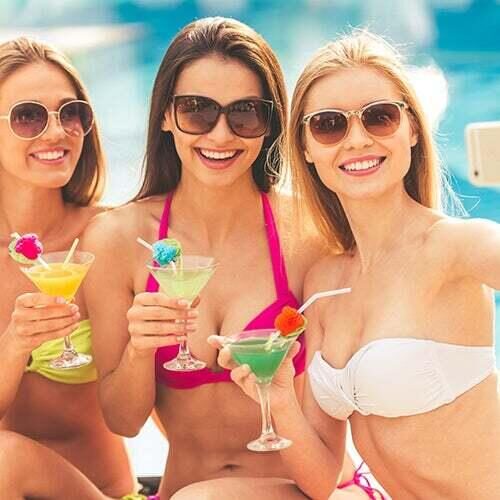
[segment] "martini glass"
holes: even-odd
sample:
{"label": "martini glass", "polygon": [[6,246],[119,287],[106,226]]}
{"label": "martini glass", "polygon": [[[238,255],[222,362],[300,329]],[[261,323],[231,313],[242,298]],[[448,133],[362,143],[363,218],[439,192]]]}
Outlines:
{"label": "martini glass", "polygon": [[256,384],[261,407],[262,423],[262,428],[260,437],[246,445],[250,451],[262,452],[277,451],[291,446],[292,441],[277,435],[273,428],[271,416],[269,391],[273,377],[292,345],[304,328],[291,335],[285,337],[281,336],[276,337],[276,329],[260,329],[244,331],[228,337],[227,345],[235,362],[240,365],[245,364],[249,365],[257,379]]}
{"label": "martini glass", "polygon": [[[40,292],[52,296],[63,297],[68,302],[72,302],[87,272],[94,260],[94,255],[88,252],[75,251],[69,263],[64,262],[68,252],[62,251],[43,254],[43,258],[49,268],[39,264],[28,267],[20,267],[24,274],[33,282]],[[60,356],[50,361],[50,367],[57,369],[74,369],[91,363],[93,356],[76,352],[69,336],[64,336],[64,350]]]}
{"label": "martini glass", "polygon": [[[147,266],[153,276],[159,284],[161,291],[170,298],[179,299],[185,299],[191,304],[205,286],[215,271],[217,264],[214,258],[210,257],[187,255],[184,254],[177,265],[170,265],[163,267],[156,267],[152,265]],[[164,368],[171,371],[175,371],[186,372],[199,370],[206,367],[206,363],[191,356],[186,339],[180,343],[177,356],[172,360],[163,364]]]}

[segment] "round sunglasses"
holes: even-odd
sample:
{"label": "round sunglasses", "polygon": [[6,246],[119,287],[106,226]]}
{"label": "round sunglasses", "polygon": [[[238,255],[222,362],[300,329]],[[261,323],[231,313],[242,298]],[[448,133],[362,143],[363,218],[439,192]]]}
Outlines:
{"label": "round sunglasses", "polygon": [[255,138],[260,137],[267,133],[269,129],[273,110],[273,102],[268,100],[254,98],[237,100],[223,107],[214,100],[208,97],[192,95],[175,95],[172,97],[175,121],[178,129],[187,134],[200,135],[210,132],[216,125],[221,114],[225,114],[229,128],[236,135],[243,138]]}
{"label": "round sunglasses", "polygon": [[310,113],[304,116],[302,122],[307,125],[308,123],[311,134],[315,140],[322,144],[329,145],[335,145],[344,139],[348,133],[352,116],[357,116],[367,133],[375,137],[387,137],[392,135],[398,130],[401,120],[401,110],[408,109],[408,105],[402,101],[377,101],[368,104],[357,110],[350,111],[346,111],[335,109],[326,109]]}
{"label": "round sunglasses", "polygon": [[92,128],[94,121],[94,116],[91,106],[86,101],[80,100],[72,100],[62,104],[57,111],[49,111],[47,107],[39,102],[31,101],[24,101],[14,104],[10,109],[7,115],[0,116],[0,119],[4,119],[8,120],[10,129],[15,136],[24,140],[32,140],[37,138],[44,134],[48,127],[50,115],[55,115],[67,136],[74,137],[84,136],[89,133]]}

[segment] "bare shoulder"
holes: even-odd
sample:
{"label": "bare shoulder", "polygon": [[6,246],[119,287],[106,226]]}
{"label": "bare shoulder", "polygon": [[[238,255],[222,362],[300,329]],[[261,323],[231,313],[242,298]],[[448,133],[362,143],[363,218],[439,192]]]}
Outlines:
{"label": "bare shoulder", "polygon": [[320,257],[310,268],[306,274],[304,286],[305,292],[308,296],[320,290],[339,288],[345,285],[341,280],[342,273],[351,258],[349,254],[345,253],[339,254],[330,253]]}
{"label": "bare shoulder", "polygon": [[111,209],[102,209],[96,212],[89,222],[83,236],[83,243],[89,250],[114,251],[119,248],[121,253],[132,247],[137,247],[136,238],[145,232],[149,222],[152,218],[156,218],[157,209],[160,204],[159,197],[156,197],[129,203],[119,207]]}
{"label": "bare shoulder", "polygon": [[328,249],[319,234],[311,224],[307,226],[299,223],[293,198],[288,193],[273,193],[273,204],[276,208],[277,220],[283,249],[288,260],[294,266],[302,268],[306,271],[320,258],[328,253]]}

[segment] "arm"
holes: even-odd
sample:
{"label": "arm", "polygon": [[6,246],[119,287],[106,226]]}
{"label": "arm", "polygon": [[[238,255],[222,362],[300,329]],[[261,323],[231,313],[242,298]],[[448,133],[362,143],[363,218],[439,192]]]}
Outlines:
{"label": "arm", "polygon": [[135,242],[133,214],[114,211],[97,217],[87,229],[83,241],[83,247],[95,254],[96,259],[84,282],[84,292],[93,330],[93,349],[99,377],[99,395],[102,411],[108,426],[113,432],[126,436],[133,436],[138,433],[153,409],[156,394],[155,371],[155,352],[158,347],[177,343],[177,336],[186,334],[183,324],[175,324],[175,319],[186,319],[186,307],[160,293],[140,293],[134,296],[134,274],[139,265],[145,267],[148,257]]}
{"label": "arm", "polygon": [[[294,388],[294,377],[293,356],[298,352],[298,344],[294,345],[274,377],[271,388],[271,411],[277,431],[294,442],[291,447],[280,452],[283,460],[292,478],[306,495],[316,499],[326,499],[336,487],[341,477],[345,448],[346,423],[330,418],[319,408],[314,399],[306,377],[302,409],[299,397]],[[225,348],[220,351],[218,362],[222,366],[232,369],[231,379],[240,386],[247,395],[258,401],[258,397],[255,388],[255,377],[247,365],[238,366],[232,361],[229,349]],[[314,313],[315,305],[308,310],[307,345],[309,358],[321,345],[321,332],[319,321]],[[225,340],[214,336],[209,339],[211,344],[220,347]]]}
{"label": "arm", "polygon": [[446,242],[446,246],[452,254],[450,261],[452,273],[456,278],[470,277],[495,289],[500,290],[500,225],[491,221],[479,219],[465,220],[452,220],[443,220],[439,233],[440,240]]}
{"label": "arm", "polygon": [[44,342],[69,335],[77,327],[79,318],[78,306],[74,304],[68,304],[61,298],[52,297],[39,293],[26,293],[17,298],[10,322],[6,330],[0,337],[0,353],[2,353],[2,369],[0,373],[0,420],[14,400],[31,353]]}

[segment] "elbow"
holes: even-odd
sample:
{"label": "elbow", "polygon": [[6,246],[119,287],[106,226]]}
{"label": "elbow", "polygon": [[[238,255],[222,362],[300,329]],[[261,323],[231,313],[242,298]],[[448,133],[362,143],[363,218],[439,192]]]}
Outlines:
{"label": "elbow", "polygon": [[107,426],[109,430],[115,434],[119,435],[123,437],[132,438],[138,435],[141,429],[145,422],[134,422],[129,419],[116,418],[116,416],[108,415],[104,411],[104,418]]}

